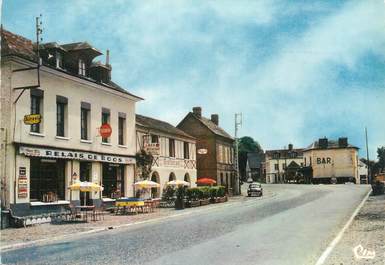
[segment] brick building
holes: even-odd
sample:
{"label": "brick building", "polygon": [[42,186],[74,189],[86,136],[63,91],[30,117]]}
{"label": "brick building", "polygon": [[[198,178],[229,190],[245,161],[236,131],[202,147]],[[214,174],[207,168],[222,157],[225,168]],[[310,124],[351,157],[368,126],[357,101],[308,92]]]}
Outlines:
{"label": "brick building", "polygon": [[225,186],[228,193],[232,195],[236,183],[235,179],[236,173],[234,169],[234,139],[225,131],[219,126],[219,116],[216,114],[212,114],[210,119],[203,117],[201,107],[194,107],[193,112],[189,112],[177,127],[196,138],[197,160],[197,178],[211,178],[218,182],[216,184]]}

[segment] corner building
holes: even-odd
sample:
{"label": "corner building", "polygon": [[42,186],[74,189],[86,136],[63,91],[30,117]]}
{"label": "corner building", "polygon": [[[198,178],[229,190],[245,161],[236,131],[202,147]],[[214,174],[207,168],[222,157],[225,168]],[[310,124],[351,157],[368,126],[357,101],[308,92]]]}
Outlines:
{"label": "corner building", "polygon": [[[2,29],[1,132],[2,147],[1,152],[1,176],[3,185],[2,200],[2,207],[12,209],[15,214],[20,216],[30,214],[55,211],[59,207],[70,202],[77,204],[84,201],[88,204],[97,204],[101,201],[120,196],[129,196],[133,194],[132,185],[134,180],[136,144],[135,139],[135,104],[142,99],[126,91],[111,80],[112,67],[109,63],[109,55],[108,50],[105,64],[93,60],[103,54],[86,42],[65,44],[49,43],[40,45],[40,86],[37,86],[37,70],[14,71],[36,66],[37,59],[36,46],[30,40]],[[71,191],[67,188],[76,180],[88,181],[103,185],[103,192],[81,193],[77,191]],[[41,115],[40,123],[29,125],[24,122],[25,117],[31,114]],[[100,126],[108,124],[112,131],[109,137],[104,138],[100,137]],[[25,90],[16,88],[28,86]]]}

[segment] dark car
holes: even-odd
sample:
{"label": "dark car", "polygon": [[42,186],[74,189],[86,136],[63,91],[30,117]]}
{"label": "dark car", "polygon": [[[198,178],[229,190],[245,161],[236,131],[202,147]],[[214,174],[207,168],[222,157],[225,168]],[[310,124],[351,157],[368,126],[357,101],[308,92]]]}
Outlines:
{"label": "dark car", "polygon": [[258,197],[263,195],[263,189],[260,183],[253,183],[251,184],[250,184],[248,188],[247,193],[249,197],[254,196],[258,196]]}

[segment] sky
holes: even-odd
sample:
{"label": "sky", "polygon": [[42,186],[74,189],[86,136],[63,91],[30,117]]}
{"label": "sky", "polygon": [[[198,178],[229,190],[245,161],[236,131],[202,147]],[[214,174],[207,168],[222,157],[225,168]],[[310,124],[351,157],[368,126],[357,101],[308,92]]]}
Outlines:
{"label": "sky", "polygon": [[[101,51],[110,50],[113,80],[129,91],[146,99],[137,104],[137,113],[161,119],[177,125],[194,106],[201,106],[204,116],[209,117],[214,113],[219,114],[219,123],[229,134],[234,135],[234,113],[242,113],[243,123],[238,136],[250,136],[257,140],[265,150],[285,147],[290,142],[296,147],[306,147],[319,138],[326,137],[333,139],[348,137],[350,143],[359,147],[361,156],[365,156],[365,127],[368,127],[370,158],[376,157],[376,148],[385,144],[385,4],[383,0],[347,1],[266,0],[244,1],[197,1],[165,0],[153,1],[95,0],[91,1],[79,0],[3,0],[2,13],[2,24],[6,29],[31,39],[35,38],[35,17],[42,13],[43,29],[43,42],[55,41],[61,44],[72,42],[87,41]],[[105,57],[100,55],[99,60],[105,61]]]}

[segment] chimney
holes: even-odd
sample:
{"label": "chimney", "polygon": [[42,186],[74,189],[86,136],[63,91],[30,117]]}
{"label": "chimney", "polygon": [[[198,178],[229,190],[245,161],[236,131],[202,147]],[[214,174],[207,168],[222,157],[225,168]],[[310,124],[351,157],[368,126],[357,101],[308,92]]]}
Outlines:
{"label": "chimney", "polygon": [[325,138],[320,138],[319,141],[319,148],[326,149],[328,146],[328,140],[325,136]]}
{"label": "chimney", "polygon": [[110,52],[107,48],[106,55],[106,64],[105,62],[106,66],[109,66],[110,64],[109,60],[110,62]]}
{"label": "chimney", "polygon": [[195,115],[199,118],[203,117],[202,116],[202,108],[200,107],[193,107],[193,114]]}
{"label": "chimney", "polygon": [[290,152],[293,148],[293,144],[289,144],[288,146],[288,150],[290,150]]}
{"label": "chimney", "polygon": [[347,147],[348,145],[348,138],[346,137],[340,137],[338,140],[338,146],[341,147]]}
{"label": "chimney", "polygon": [[218,126],[219,124],[219,115],[217,114],[212,114],[211,117],[211,121]]}

